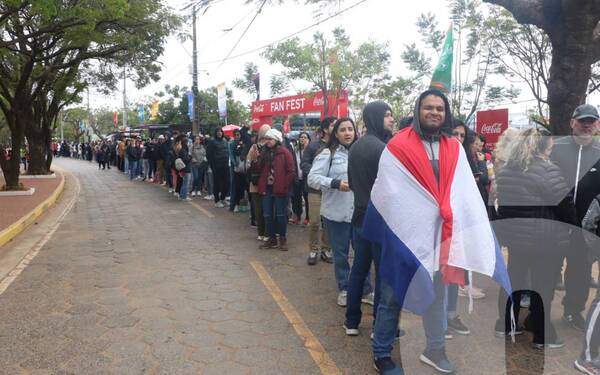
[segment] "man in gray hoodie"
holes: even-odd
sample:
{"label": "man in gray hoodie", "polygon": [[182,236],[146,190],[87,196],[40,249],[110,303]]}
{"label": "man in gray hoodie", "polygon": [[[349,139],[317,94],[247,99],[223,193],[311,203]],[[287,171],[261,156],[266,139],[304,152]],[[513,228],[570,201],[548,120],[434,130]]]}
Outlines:
{"label": "man in gray hoodie", "polygon": [[[440,139],[451,134],[452,122],[452,117],[449,103],[444,94],[437,90],[427,90],[420,95],[416,102],[412,127],[421,138],[423,149],[428,155],[434,175],[439,183]],[[393,289],[383,281],[381,287],[381,295],[375,321],[373,343],[374,365],[380,374],[391,375],[403,375],[402,366],[397,367],[391,358],[392,345],[397,331],[399,316],[403,301],[396,301]],[[422,317],[426,340],[426,349],[420,357],[421,361],[443,373],[453,373],[455,369],[446,356],[445,347],[445,333],[447,329],[446,308],[445,304],[447,289],[443,282],[440,272],[436,272],[433,279],[435,295],[434,300]],[[409,152],[423,152],[416,149]]]}

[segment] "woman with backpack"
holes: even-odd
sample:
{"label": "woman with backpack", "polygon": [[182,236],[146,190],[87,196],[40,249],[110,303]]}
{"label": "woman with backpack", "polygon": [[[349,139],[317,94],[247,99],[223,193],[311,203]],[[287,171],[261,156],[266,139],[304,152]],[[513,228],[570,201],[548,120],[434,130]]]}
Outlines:
{"label": "woman with backpack", "polygon": [[[335,123],[327,144],[315,158],[308,177],[308,186],[321,192],[321,206],[320,213],[324,220],[325,227],[333,253],[335,276],[339,292],[337,300],[338,305],[345,307],[347,303],[347,290],[350,268],[348,260],[350,243],[352,238],[352,227],[351,223],[354,207],[354,197],[348,183],[348,154],[350,146],[358,139],[355,124],[350,118],[340,118]],[[372,290],[368,277],[362,294],[370,294]]]}

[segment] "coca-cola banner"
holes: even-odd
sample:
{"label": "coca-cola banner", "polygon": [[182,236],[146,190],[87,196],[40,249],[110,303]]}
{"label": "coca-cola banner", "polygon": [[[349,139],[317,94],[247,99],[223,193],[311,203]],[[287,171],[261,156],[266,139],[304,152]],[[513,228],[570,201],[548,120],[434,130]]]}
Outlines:
{"label": "coca-cola banner", "polygon": [[477,114],[476,131],[486,138],[488,148],[493,150],[501,134],[508,128],[509,118],[509,114],[508,109],[500,109],[496,110],[478,111]]}
{"label": "coca-cola banner", "polygon": [[[253,102],[251,108],[253,123],[253,128],[258,128],[262,124],[272,124],[272,116],[283,116],[296,113],[301,113],[320,112],[323,119],[324,115],[324,98],[321,92],[313,93],[257,101]],[[328,95],[329,116],[344,117],[348,116],[348,94],[345,90],[340,96],[339,99],[332,95]]]}

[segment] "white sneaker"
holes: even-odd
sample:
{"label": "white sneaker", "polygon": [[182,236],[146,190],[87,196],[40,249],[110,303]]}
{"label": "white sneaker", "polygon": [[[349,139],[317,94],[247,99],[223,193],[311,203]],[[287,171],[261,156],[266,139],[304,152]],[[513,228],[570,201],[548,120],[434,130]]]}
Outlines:
{"label": "white sneaker", "polygon": [[337,298],[337,304],[342,307],[346,307],[347,305],[347,291],[340,291]]}
{"label": "white sneaker", "polygon": [[154,183],[154,179],[152,178],[150,178],[149,181],[150,182],[152,183],[153,181]]}
{"label": "white sneaker", "polygon": [[239,213],[240,212],[239,208],[240,207],[236,205],[234,208],[233,212],[235,213]]}
{"label": "white sneaker", "polygon": [[257,239],[259,241],[263,241],[263,236],[258,236]]}
{"label": "white sneaker", "polygon": [[207,195],[203,198],[206,200],[210,200],[209,201],[214,199],[214,196],[212,195]]}
{"label": "white sneaker", "polygon": [[177,198],[179,198],[179,193],[175,192],[174,191],[174,196]]}
{"label": "white sneaker", "polygon": [[171,188],[169,188],[168,191],[168,193],[173,193],[173,189]]}
{"label": "white sneaker", "polygon": [[363,296],[361,300],[362,303],[368,304],[372,306],[374,306],[374,292],[372,292],[365,295]]}
{"label": "white sneaker", "polygon": [[192,201],[192,199],[188,197],[187,196],[186,198],[182,200],[186,201]]}
{"label": "white sneaker", "polygon": [[197,195],[196,194],[195,191],[192,191],[190,195],[191,196],[193,197]]}
{"label": "white sneaker", "polygon": [[346,335],[351,336],[357,336],[359,335],[359,331],[358,328],[348,328],[344,323],[343,327],[345,331]]}
{"label": "white sneaker", "polygon": [[223,201],[220,201],[216,203],[215,206],[215,207],[219,208],[223,208],[225,207],[225,203],[224,205]]}

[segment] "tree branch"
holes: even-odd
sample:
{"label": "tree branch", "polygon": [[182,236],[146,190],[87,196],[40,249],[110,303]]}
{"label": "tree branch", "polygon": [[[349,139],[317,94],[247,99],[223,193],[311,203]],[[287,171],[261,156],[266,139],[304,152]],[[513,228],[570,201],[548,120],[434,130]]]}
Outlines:
{"label": "tree branch", "polygon": [[535,25],[545,30],[545,28],[547,21],[544,16],[543,9],[543,0],[484,0],[484,2],[501,6],[510,11],[519,23]]}

